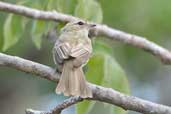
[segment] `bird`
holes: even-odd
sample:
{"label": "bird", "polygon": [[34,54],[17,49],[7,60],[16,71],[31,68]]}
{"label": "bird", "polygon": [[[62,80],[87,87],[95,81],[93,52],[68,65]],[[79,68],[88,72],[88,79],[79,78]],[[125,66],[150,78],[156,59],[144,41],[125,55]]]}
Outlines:
{"label": "bird", "polygon": [[91,98],[92,96],[92,91],[90,87],[88,86],[88,82],[86,81],[85,76],[83,70],[83,66],[86,65],[92,53],[92,45],[91,40],[89,37],[89,31],[96,26],[95,24],[91,24],[83,21],[77,20],[78,21],[73,21],[66,24],[61,30],[59,38],[56,41],[52,51],[53,55],[54,62],[56,65],[57,71],[61,73],[61,76],[55,91],[58,94],[64,93],[64,96],[78,96],[82,98]]}

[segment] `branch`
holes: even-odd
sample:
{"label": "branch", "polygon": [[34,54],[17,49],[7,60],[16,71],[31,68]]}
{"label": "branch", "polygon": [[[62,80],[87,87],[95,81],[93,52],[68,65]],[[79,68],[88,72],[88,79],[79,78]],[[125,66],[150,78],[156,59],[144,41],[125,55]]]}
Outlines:
{"label": "branch", "polygon": [[48,112],[40,111],[31,109],[27,109],[25,110],[26,114],[48,114]]}
{"label": "branch", "polygon": [[[97,27],[93,30],[95,36],[104,36],[114,40],[120,41],[126,44],[130,44],[131,45],[149,52],[160,59],[164,64],[171,64],[171,52],[164,48],[146,39],[146,38],[131,34],[123,32],[107,26],[105,25],[103,25],[97,24]],[[44,11],[30,8],[23,6],[17,5],[13,5],[8,3],[0,2],[0,11],[3,11],[20,15],[36,19],[46,20],[53,21],[64,22],[68,22],[73,21],[79,19],[70,15],[68,15],[56,12],[57,11]]]}
{"label": "branch", "polygon": [[[103,87],[93,84],[89,83],[89,85],[93,92],[93,98],[87,100],[95,100],[104,102],[108,103],[121,107],[126,110],[130,110],[135,111],[142,113],[153,114],[171,114],[171,107],[166,106],[158,104],[153,103],[136,97],[125,95],[110,88],[107,88]],[[55,74],[55,70],[47,66],[37,63],[27,60],[14,56],[7,55],[2,53],[0,53],[0,66],[4,66],[9,67],[25,72],[37,75],[43,78],[56,82],[58,81],[60,76],[59,74]]]}
{"label": "branch", "polygon": [[26,110],[26,114],[61,114],[62,110],[69,107],[70,106],[82,101],[83,101],[83,99],[79,97],[72,97],[68,99],[67,99],[60,104],[58,105],[52,110],[50,112],[40,111],[29,109]]}

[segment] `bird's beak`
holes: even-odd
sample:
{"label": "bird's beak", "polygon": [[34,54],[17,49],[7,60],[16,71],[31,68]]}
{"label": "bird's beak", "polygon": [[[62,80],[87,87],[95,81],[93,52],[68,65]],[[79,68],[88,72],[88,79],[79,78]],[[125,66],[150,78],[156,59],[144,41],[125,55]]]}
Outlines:
{"label": "bird's beak", "polygon": [[89,24],[89,27],[92,28],[96,26],[96,24]]}
{"label": "bird's beak", "polygon": [[90,29],[95,27],[97,25],[93,24],[87,24],[87,27]]}

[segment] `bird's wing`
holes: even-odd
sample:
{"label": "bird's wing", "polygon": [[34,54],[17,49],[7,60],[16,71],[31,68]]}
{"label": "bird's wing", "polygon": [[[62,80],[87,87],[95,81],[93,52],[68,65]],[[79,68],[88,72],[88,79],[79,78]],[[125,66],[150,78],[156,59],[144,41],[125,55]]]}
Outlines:
{"label": "bird's wing", "polygon": [[68,43],[58,43],[57,45],[56,43],[53,49],[53,57],[56,64],[60,64],[58,63],[62,64],[64,60],[69,58],[70,51],[70,47]]}
{"label": "bird's wing", "polygon": [[56,44],[53,50],[53,56],[55,63],[56,64],[58,65],[63,64],[64,60],[68,59],[72,58],[71,57],[75,59],[73,59],[74,65],[75,67],[79,67],[86,63],[88,60],[92,51],[92,47],[89,45],[85,45],[81,44],[81,43],[74,47],[72,47],[67,43],[56,43]]}
{"label": "bird's wing", "polygon": [[79,44],[79,45],[75,47],[72,49],[71,50],[70,56],[75,58],[73,62],[74,62],[74,66],[77,67],[79,67],[83,65],[84,64],[86,64],[90,56],[92,51],[91,46],[90,46]]}
{"label": "bird's wing", "polygon": [[72,48],[70,54],[70,56],[75,58],[79,57],[88,53],[91,53],[92,51],[91,47],[87,46],[88,45],[78,44],[77,46]]}

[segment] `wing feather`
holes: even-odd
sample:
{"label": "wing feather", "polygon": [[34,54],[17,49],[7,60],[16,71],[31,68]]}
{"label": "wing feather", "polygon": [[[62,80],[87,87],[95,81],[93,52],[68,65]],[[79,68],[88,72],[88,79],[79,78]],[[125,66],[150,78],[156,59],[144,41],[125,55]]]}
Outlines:
{"label": "wing feather", "polygon": [[69,58],[69,53],[70,55],[69,49],[70,51],[69,45],[66,43],[59,43],[55,45],[53,49],[53,56],[55,63],[61,63],[59,64],[63,63],[64,60]]}
{"label": "wing feather", "polygon": [[87,63],[91,54],[92,49],[90,49],[92,48],[85,45],[84,46],[81,44],[77,45],[79,46],[74,47],[71,51],[70,57],[71,56],[75,58],[73,63],[75,67],[79,67]]}

